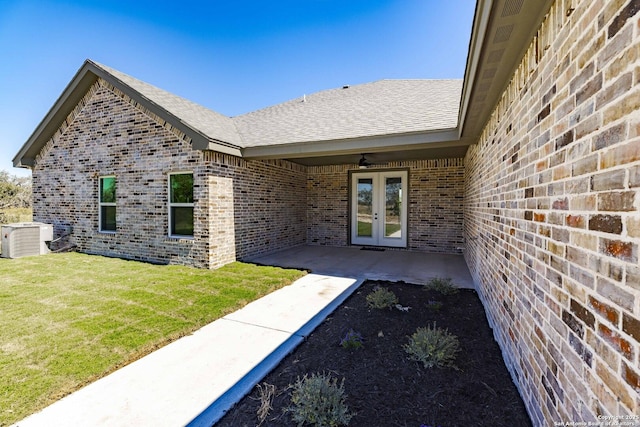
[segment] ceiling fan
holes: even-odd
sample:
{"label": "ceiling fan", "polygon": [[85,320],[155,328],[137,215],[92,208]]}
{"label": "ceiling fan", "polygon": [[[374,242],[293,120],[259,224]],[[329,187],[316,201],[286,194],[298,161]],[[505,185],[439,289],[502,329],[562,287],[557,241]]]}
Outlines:
{"label": "ceiling fan", "polygon": [[372,164],[366,160],[365,155],[366,154],[361,154],[361,157],[359,161],[359,168],[366,168]]}
{"label": "ceiling fan", "polygon": [[370,166],[383,166],[388,164],[386,163],[373,163],[371,162],[366,159],[366,154],[363,153],[358,163],[359,167],[359,168],[364,169],[369,167]]}

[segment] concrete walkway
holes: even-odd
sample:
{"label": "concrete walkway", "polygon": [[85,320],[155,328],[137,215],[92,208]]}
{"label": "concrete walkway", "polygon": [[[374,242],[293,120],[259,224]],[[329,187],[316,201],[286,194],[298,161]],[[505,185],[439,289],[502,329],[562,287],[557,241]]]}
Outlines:
{"label": "concrete walkway", "polygon": [[318,325],[330,313],[362,283],[356,279],[310,274],[290,285],[280,289],[204,327],[193,334],[176,341],[129,365],[89,385],[16,424],[20,427],[155,426],[209,426],[220,418],[226,410],[247,393]]}

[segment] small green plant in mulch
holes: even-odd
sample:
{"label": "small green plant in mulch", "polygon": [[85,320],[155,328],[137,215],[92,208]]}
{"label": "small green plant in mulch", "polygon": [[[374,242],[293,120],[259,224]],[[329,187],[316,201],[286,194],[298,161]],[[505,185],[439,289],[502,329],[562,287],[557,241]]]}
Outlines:
{"label": "small green plant in mulch", "polygon": [[364,347],[362,335],[358,332],[357,332],[352,329],[350,329],[340,341],[340,345],[345,349],[351,350],[355,350]]}
{"label": "small green plant in mulch", "polygon": [[440,301],[434,300],[428,300],[426,304],[427,309],[434,312],[438,312],[442,309],[443,305],[444,304]]}
{"label": "small green plant in mulch", "polygon": [[292,405],[285,410],[291,413],[292,420],[301,426],[306,423],[317,426],[335,426],[348,425],[353,415],[349,411],[348,407],[345,402],[346,398],[344,390],[344,377],[339,384],[337,379],[325,373],[320,374],[314,373],[309,378],[306,374],[302,379],[298,378],[296,382],[292,387],[291,400]]}
{"label": "small green plant in mulch", "polygon": [[460,347],[458,339],[455,335],[450,334],[446,329],[437,328],[434,322],[433,327],[422,327],[417,329],[415,333],[410,336],[409,343],[403,346],[404,350],[408,353],[410,359],[422,363],[425,368],[438,367],[451,367],[456,368],[454,363],[458,352],[460,351]]}
{"label": "small green plant in mulch", "polygon": [[429,280],[426,285],[426,290],[433,290],[443,295],[452,295],[458,293],[459,289],[454,285],[451,278],[441,278],[437,277]]}
{"label": "small green plant in mulch", "polygon": [[377,287],[370,293],[366,297],[367,304],[371,308],[382,309],[395,307],[399,302],[397,296],[391,291],[385,288],[381,287]]}

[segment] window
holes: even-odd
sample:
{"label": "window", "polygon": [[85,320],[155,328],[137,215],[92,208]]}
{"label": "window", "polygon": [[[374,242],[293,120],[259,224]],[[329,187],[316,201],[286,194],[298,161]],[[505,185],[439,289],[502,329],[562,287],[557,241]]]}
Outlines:
{"label": "window", "polygon": [[192,237],[194,230],[194,214],[193,191],[193,173],[175,173],[169,175],[169,235],[179,237]]}
{"label": "window", "polygon": [[112,176],[99,177],[99,231],[104,232],[116,232],[116,178]]}

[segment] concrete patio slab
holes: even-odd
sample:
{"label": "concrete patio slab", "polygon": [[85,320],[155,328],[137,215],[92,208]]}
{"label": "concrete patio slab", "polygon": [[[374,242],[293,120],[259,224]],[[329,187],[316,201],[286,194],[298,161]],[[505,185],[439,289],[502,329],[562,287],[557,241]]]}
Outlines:
{"label": "concrete patio slab", "polygon": [[362,283],[352,278],[332,277],[309,274],[292,284],[251,303],[242,309],[222,318],[89,385],[16,424],[20,427],[53,426],[177,426],[182,425],[209,426],[218,419],[259,381],[316,326]]}
{"label": "concrete patio slab", "polygon": [[377,280],[403,281],[408,283],[423,284],[433,277],[451,278],[456,285],[462,288],[474,288],[474,283],[463,256],[454,254],[443,254],[405,251],[389,249],[379,250],[363,250],[358,247],[343,247],[311,246],[301,245],[263,256],[255,257],[245,260],[263,265],[270,265],[291,268],[305,269],[317,274],[325,274],[335,276]]}

